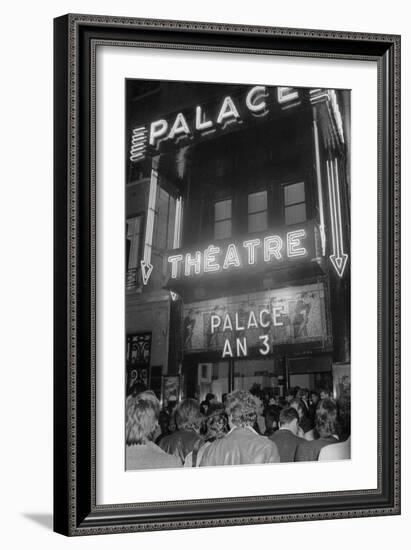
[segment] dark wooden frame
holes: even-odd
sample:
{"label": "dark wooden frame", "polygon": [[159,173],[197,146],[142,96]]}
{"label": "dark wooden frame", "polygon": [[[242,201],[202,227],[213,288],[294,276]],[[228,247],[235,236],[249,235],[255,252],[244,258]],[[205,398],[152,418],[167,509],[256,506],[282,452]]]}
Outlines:
{"label": "dark wooden frame", "polygon": [[[55,160],[54,170],[55,190],[55,344],[54,391],[54,530],[65,535],[75,535],[219,526],[395,514],[400,513],[400,158],[400,36],[389,35],[279,28],[82,15],[66,15],[55,20],[54,64]],[[344,58],[378,62],[378,404],[378,440],[379,460],[377,489],[313,494],[250,497],[105,506],[96,505],[95,494],[95,200],[95,143],[94,139],[95,53],[97,45],[102,43],[150,47],[311,57]]]}

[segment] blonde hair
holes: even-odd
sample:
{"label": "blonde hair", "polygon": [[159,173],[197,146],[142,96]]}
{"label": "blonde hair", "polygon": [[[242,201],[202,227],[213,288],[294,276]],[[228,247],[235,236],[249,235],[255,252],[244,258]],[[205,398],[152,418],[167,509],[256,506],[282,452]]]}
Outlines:
{"label": "blonde hair", "polygon": [[153,395],[148,396],[143,393],[136,396],[128,396],[126,400],[126,445],[140,444],[141,445],[151,441],[157,425],[159,410],[159,404],[157,398]]}
{"label": "blonde hair", "polygon": [[241,390],[237,390],[227,396],[226,405],[226,411],[228,416],[233,424],[238,427],[252,426],[255,422],[257,417],[257,404],[253,395],[247,391]]}
{"label": "blonde hair", "polygon": [[177,426],[179,430],[191,429],[195,430],[199,428],[202,418],[198,402],[193,399],[189,398],[184,400],[177,406],[174,417]]}

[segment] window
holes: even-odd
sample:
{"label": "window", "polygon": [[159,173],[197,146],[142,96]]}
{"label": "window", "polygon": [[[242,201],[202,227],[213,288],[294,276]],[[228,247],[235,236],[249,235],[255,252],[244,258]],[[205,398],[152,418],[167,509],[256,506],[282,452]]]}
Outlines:
{"label": "window", "polygon": [[231,237],[232,227],[232,199],[226,199],[224,200],[215,202],[214,207],[214,239],[223,239]]}
{"label": "window", "polygon": [[174,232],[176,205],[176,199],[160,186],[158,186],[155,217],[154,227],[155,229],[153,243],[154,248],[161,250],[164,250],[173,248]]}
{"label": "window", "polygon": [[248,194],[248,232],[251,233],[263,231],[267,229],[267,191],[265,190],[254,193]]}
{"label": "window", "polygon": [[143,230],[142,217],[141,215],[127,219],[126,242],[126,263],[127,271],[134,270],[139,266],[140,260],[140,255],[142,234]]}
{"label": "window", "polygon": [[304,182],[297,182],[299,183],[289,184],[284,186],[284,217],[286,226],[302,222],[306,220],[305,186]]}

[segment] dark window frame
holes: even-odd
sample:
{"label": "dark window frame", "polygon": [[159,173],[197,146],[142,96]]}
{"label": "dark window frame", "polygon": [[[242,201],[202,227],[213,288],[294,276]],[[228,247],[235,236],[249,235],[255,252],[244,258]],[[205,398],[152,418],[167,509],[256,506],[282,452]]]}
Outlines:
{"label": "dark window frame", "polygon": [[[308,218],[308,211],[307,213],[309,207],[307,193],[307,178],[299,178],[288,181],[281,184],[282,196],[282,206],[283,224],[287,226],[294,225],[298,223],[305,223]],[[304,193],[304,201],[300,201],[294,202],[287,204],[285,202],[285,191],[286,187],[303,183]],[[301,205],[301,204],[305,204],[305,219],[297,222],[291,223],[286,223],[286,209],[290,207]]]}
{"label": "dark window frame", "polygon": [[[224,198],[214,199],[212,205],[213,203],[213,236],[214,240],[218,240],[218,241],[226,239],[231,238],[233,233],[233,196],[229,195]],[[218,219],[216,219],[216,212],[215,208],[217,203],[225,202],[230,201],[230,217]],[[230,235],[223,237],[216,237],[216,224],[218,223],[225,222],[229,220],[231,224],[230,227]]]}
{"label": "dark window frame", "polygon": [[[262,187],[261,189],[255,190],[251,192],[247,192],[247,233],[250,234],[257,233],[268,230],[269,226],[269,191],[268,187]],[[265,192],[266,198],[266,209],[258,210],[250,212],[249,207],[249,199],[250,195],[255,195],[259,193]],[[250,231],[249,222],[250,216],[266,212],[266,224],[265,228],[254,231]]]}

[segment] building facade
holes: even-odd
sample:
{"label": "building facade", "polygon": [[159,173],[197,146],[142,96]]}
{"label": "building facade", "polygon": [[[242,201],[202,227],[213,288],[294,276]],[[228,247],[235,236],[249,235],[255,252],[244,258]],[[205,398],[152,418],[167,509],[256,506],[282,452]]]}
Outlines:
{"label": "building facade", "polygon": [[231,390],[259,388],[282,394],[288,387],[325,388],[338,393],[340,385],[350,380],[350,314],[349,91],[276,87],[127,81],[126,304],[127,350],[127,388],[138,382],[160,394],[164,375],[181,376],[181,394],[202,399],[210,391],[220,399]]}

